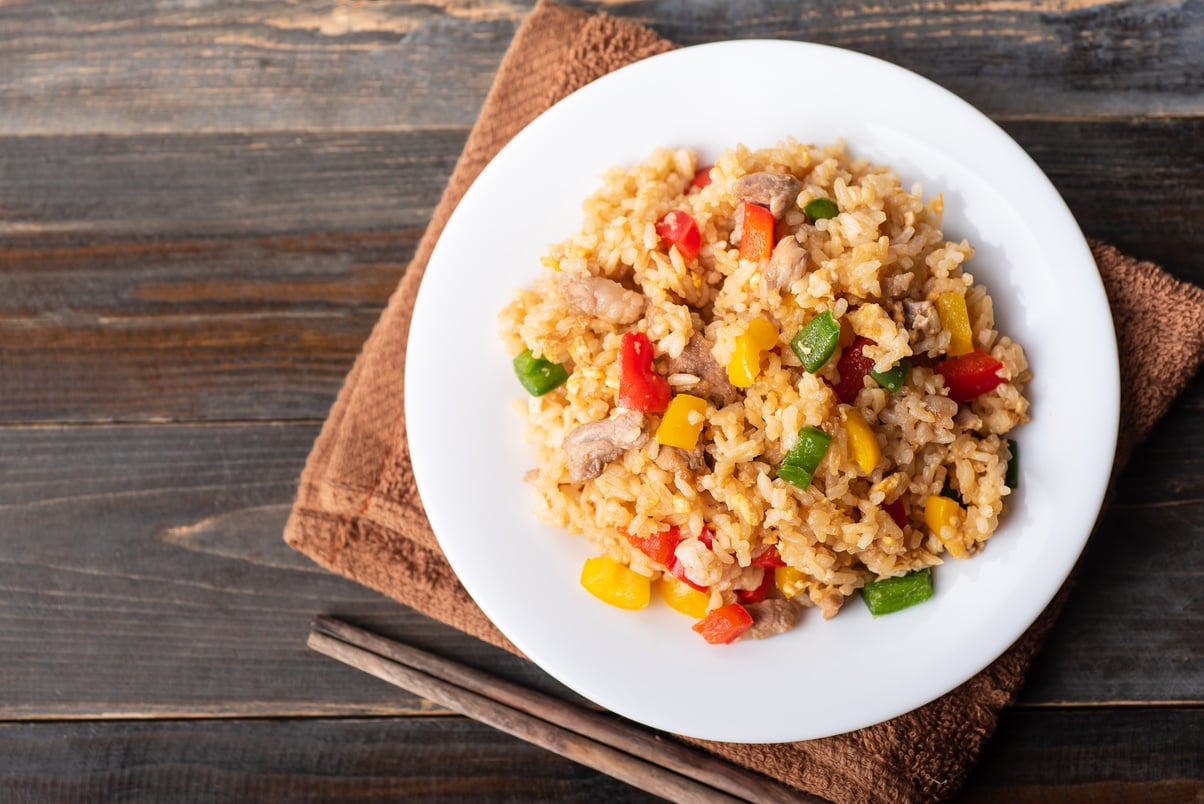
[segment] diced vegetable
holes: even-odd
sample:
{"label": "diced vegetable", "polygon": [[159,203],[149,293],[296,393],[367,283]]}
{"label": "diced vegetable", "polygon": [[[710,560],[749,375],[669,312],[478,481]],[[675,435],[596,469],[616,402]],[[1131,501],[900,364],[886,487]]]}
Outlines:
{"label": "diced vegetable", "polygon": [[940,294],[936,303],[942,327],[950,332],[951,338],[947,353],[951,358],[967,354],[974,350],[972,333],[965,296],[955,291],[948,291]]}
{"label": "diced vegetable", "polygon": [[697,445],[698,439],[705,421],[706,401],[693,395],[682,393],[672,398],[656,431],[655,436],[657,442],[662,445],[677,447],[687,450],[693,450]]}
{"label": "diced vegetable", "polygon": [[666,379],[652,369],[653,347],[646,334],[639,332],[627,332],[622,337],[620,347],[620,381],[618,404],[631,410],[646,412],[662,412],[668,406],[672,393]]}
{"label": "diced vegetable", "polygon": [[908,523],[908,518],[905,505],[901,499],[896,500],[881,507],[902,530]]}
{"label": "diced vegetable", "polygon": [[761,372],[763,353],[773,348],[778,342],[778,332],[776,327],[764,318],[758,317],[751,320],[744,333],[736,337],[733,357],[727,368],[728,380],[737,388],[748,388]]}
{"label": "diced vegetable", "polygon": [[940,537],[943,529],[947,527],[956,527],[957,521],[963,509],[955,500],[945,496],[932,495],[926,498],[925,511],[925,522],[935,535]]}
{"label": "diced vegetable", "polygon": [[770,546],[760,553],[751,557],[750,566],[759,566],[767,568],[785,567],[785,563],[781,557],[776,546]]}
{"label": "diced vegetable", "polygon": [[943,377],[951,399],[960,403],[969,401],[993,389],[1006,380],[997,373],[1004,368],[1002,363],[979,349],[964,355],[944,360],[937,364],[936,369]]}
{"label": "diced vegetable", "polygon": [[642,609],[649,604],[651,596],[651,581],[608,556],[603,555],[587,559],[583,567],[580,580],[583,587],[597,598],[616,607],[632,610]]}
{"label": "diced vegetable", "polygon": [[842,350],[836,366],[841,379],[833,388],[840,401],[846,404],[853,404],[864,385],[864,377],[870,373],[874,364],[873,360],[865,356],[863,348],[875,342],[863,337],[857,337],[850,346]]}
{"label": "diced vegetable", "polygon": [[816,198],[804,205],[803,211],[812,222],[822,219],[832,218],[839,214],[839,208],[836,202],[827,198]]}
{"label": "diced vegetable", "polygon": [[774,247],[774,234],[775,220],[773,214],[765,207],[749,202],[745,202],[739,253],[740,259],[754,261],[768,259]]}
{"label": "diced vegetable", "polygon": [[885,578],[866,584],[861,590],[862,597],[871,614],[875,617],[899,611],[929,599],[933,594],[931,569],[926,567],[899,577]]}
{"label": "diced vegetable", "polygon": [[892,393],[897,392],[906,382],[911,367],[909,361],[903,359],[886,372],[878,372],[871,370],[869,375],[881,386]]}
{"label": "diced vegetable", "polygon": [[658,592],[669,606],[679,612],[695,619],[703,619],[706,615],[710,598],[709,594],[694,588],[670,575],[665,574],[656,583]]}
{"label": "diced vegetable", "polygon": [[621,531],[630,543],[654,561],[664,566],[668,566],[674,558],[674,551],[681,538],[677,527],[671,527],[666,530],[657,531],[647,537],[643,537]]}
{"label": "diced vegetable", "polygon": [[520,383],[532,396],[541,396],[558,387],[566,381],[569,376],[568,372],[562,364],[552,362],[543,357],[535,358],[529,348],[513,359],[513,368]]}
{"label": "diced vegetable", "polygon": [[692,628],[711,644],[729,644],[737,639],[752,626],[753,620],[750,614],[738,603],[731,603],[712,610]]}
{"label": "diced vegetable", "polygon": [[688,577],[685,571],[685,567],[675,554],[669,564],[669,571],[671,575],[696,590],[706,592],[709,588],[696,583]]}
{"label": "diced vegetable", "polygon": [[697,255],[701,246],[701,234],[695,219],[685,211],[676,208],[665,214],[655,225],[655,231],[668,245],[675,246],[686,261],[693,260]]}
{"label": "diced vegetable", "polygon": [[942,496],[953,500],[960,506],[964,506],[964,501],[959,492],[953,488],[949,477],[947,476],[942,486],[940,494]]}
{"label": "diced vegetable", "polygon": [[1007,443],[1010,455],[1005,472],[1005,483],[1010,489],[1014,489],[1018,488],[1018,472],[1019,468],[1018,463],[1018,445],[1016,441],[1008,438]]}
{"label": "diced vegetable", "polygon": [[712,165],[706,165],[698,168],[695,173],[690,185],[692,189],[701,190],[710,184],[712,180],[711,175]]}
{"label": "diced vegetable", "polygon": [[[963,544],[956,537],[956,528],[963,513],[962,507],[955,501],[945,496],[932,495],[927,497],[924,514],[926,523],[930,529],[945,546],[954,558],[966,558],[967,552]],[[947,538],[944,532],[948,528],[955,531]]]}
{"label": "diced vegetable", "polygon": [[876,466],[881,454],[880,447],[873,430],[857,408],[845,407],[841,409],[848,444],[852,458],[864,474],[871,474]]}
{"label": "diced vegetable", "polygon": [[774,585],[774,573],[765,570],[761,584],[755,589],[740,589],[736,590],[736,594],[737,598],[740,603],[753,603],[760,602],[766,599],[769,591]]}
{"label": "diced vegetable", "polygon": [[840,326],[828,311],[824,311],[810,320],[794,337],[791,342],[791,348],[807,371],[814,374],[824,367],[835,351],[840,337]]}
{"label": "diced vegetable", "polygon": [[803,591],[806,581],[806,576],[802,571],[790,566],[776,567],[774,571],[775,584],[784,597],[789,599]]}
{"label": "diced vegetable", "polygon": [[805,426],[799,432],[797,442],[787,453],[777,471],[778,477],[804,490],[808,489],[813,476],[824,456],[831,441],[831,436],[815,427]]}

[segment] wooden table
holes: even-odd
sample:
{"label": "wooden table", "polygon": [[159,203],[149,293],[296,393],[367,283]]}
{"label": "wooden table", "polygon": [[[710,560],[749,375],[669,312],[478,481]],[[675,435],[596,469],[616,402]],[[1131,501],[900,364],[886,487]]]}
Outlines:
{"label": "wooden table", "polygon": [[[643,799],[626,786],[420,701],[305,649],[309,618],[318,611],[337,614],[528,684],[554,688],[537,670],[314,566],[281,543],[281,532],[305,456],[352,360],[406,266],[529,0],[511,2],[10,0],[0,2],[0,777],[0,801],[327,800],[586,801]],[[882,3],[871,0],[729,4],[648,1],[578,4],[642,21],[681,44],[747,36],[810,39],[880,56],[928,76],[983,109],[1027,149],[1060,189],[1086,232],[1204,285],[1204,4],[1167,2]],[[1200,586],[1204,563],[1204,377],[1197,377],[1125,471],[1081,566],[1078,586],[1018,704],[1008,711],[962,796],[965,801],[1072,800],[1188,801],[1204,796],[1204,635]]]}

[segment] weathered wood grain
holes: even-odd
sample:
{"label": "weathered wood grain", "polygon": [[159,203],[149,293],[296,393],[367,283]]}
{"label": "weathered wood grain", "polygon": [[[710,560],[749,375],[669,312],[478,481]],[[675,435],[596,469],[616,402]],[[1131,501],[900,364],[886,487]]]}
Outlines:
{"label": "weathered wood grain", "polygon": [[979,804],[1023,802],[1141,802],[1145,804],[1174,804],[1199,800],[1204,794],[1204,713],[1198,710],[1127,708],[1057,712],[1022,708],[1005,712],[979,764],[956,801],[962,804]]}
{"label": "weathered wood grain", "polygon": [[[120,790],[122,802],[163,801],[238,800],[338,801],[347,802],[390,800],[480,802],[515,801],[641,802],[653,800],[636,790],[478,724],[455,716],[362,719],[242,720],[18,724],[0,725],[0,754],[6,758],[0,778],[0,801],[67,803],[110,799]],[[1008,711],[957,802],[1084,801],[1172,803],[1196,800],[1204,791],[1199,759],[1204,749],[1204,714],[1198,710],[1120,709],[1086,711]]]}
{"label": "weathered wood grain", "polygon": [[[0,47],[7,69],[0,73],[0,134],[234,131],[318,131],[466,126],[474,120],[498,63],[532,0],[510,2],[350,3],[321,0],[162,3],[145,0],[84,4],[61,0],[0,4]],[[1199,54],[1204,44],[1204,9],[1192,2],[963,3],[951,0],[923,4],[828,0],[806,3],[640,2],[569,2],[647,23],[671,40],[687,44],[730,38],[774,37],[827,43],[884,58],[932,78],[995,116],[1197,114],[1204,110]]]}
{"label": "weathered wood grain", "polygon": [[1204,240],[1204,161],[1204,116],[1187,119],[1126,121],[1083,121],[1029,120],[1005,122],[1004,128],[1035,160],[1062,195],[1087,236],[1104,240],[1139,258],[1157,262],[1182,279],[1204,285],[1204,261],[1200,257]]}
{"label": "weathered wood grain", "polygon": [[423,229],[463,146],[465,129],[412,132],[307,133],[50,136],[0,138],[0,245],[17,248],[178,238],[191,241],[203,237],[314,235],[361,232],[405,232],[410,238]]}
{"label": "weathered wood grain", "polygon": [[311,616],[325,612],[403,637],[414,644],[560,694],[564,691],[519,659],[447,628],[321,569],[283,544],[281,536],[299,471],[318,429],[313,425],[210,425],[206,426],[32,427],[0,431],[0,590],[0,719],[17,718],[249,714],[253,715],[423,712],[431,706],[315,654],[304,646]]}
{"label": "weathered wood grain", "polygon": [[[346,370],[411,255],[512,36],[533,0],[374,1],[226,0],[0,1],[0,606],[0,801],[284,799],[291,800],[644,801],[635,791],[464,720],[306,650],[309,616],[325,611],[525,684],[569,694],[533,667],[315,567],[279,539],[301,465]],[[936,80],[999,120],[1053,179],[1086,231],[1203,285],[1204,4],[1163,0],[884,3],[879,0],[727,3],[714,0],[571,1],[639,21],[682,43],[767,36],[825,42],[886,58]],[[1202,797],[1204,616],[1196,591],[1204,546],[1204,378],[1197,378],[1133,459],[1080,567],[1075,593],[961,799],[968,801],[1185,801]]]}
{"label": "weathered wood grain", "polygon": [[657,800],[610,778],[487,727],[457,717],[415,718],[401,719],[161,722],[0,725],[0,801],[27,804],[107,801],[140,802],[242,801],[339,802],[396,801],[419,802],[649,802]]}
{"label": "weathered wood grain", "polygon": [[[524,683],[564,692],[537,669],[313,566],[282,543],[281,535],[297,475],[316,431],[316,425],[216,424],[160,426],[0,427],[0,532],[11,536],[0,543],[0,718],[164,717],[217,715],[300,716],[335,712],[385,714],[430,711],[420,702],[305,649],[309,617],[326,612]],[[1191,701],[1204,685],[1204,634],[1191,576],[1204,561],[1204,499],[1185,494],[1164,505],[1170,485],[1128,492],[1124,484],[1089,551],[1065,617],[1042,654],[1023,701],[1030,704]],[[1204,428],[1196,428],[1195,442],[1173,446],[1198,460]],[[1154,441],[1150,461],[1174,461],[1175,451]],[[1168,483],[1191,476],[1168,465],[1162,469]],[[1146,534],[1135,557],[1136,533]]]}

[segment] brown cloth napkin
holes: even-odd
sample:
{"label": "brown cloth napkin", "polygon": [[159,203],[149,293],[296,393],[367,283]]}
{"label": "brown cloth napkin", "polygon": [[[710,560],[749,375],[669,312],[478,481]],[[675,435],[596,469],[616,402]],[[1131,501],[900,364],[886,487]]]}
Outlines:
{"label": "brown cloth napkin", "polygon": [[[452,210],[474,178],[503,145],[538,114],[575,89],[621,66],[674,47],[646,28],[602,14],[590,15],[541,0],[516,34],[417,253],[353,367],[308,460],[285,535],[285,541],[320,564],[481,639],[515,650],[466,594],[444,558],[426,519],[414,485],[403,415],[403,364],[415,295],[433,247]],[[944,697],[888,722],[830,738],[787,744],[758,745],[700,742],[708,750],[798,788],[838,802],[931,800],[949,797],[961,786],[995,727],[1000,710],[1014,700],[1031,661],[1055,617],[1062,595],[1027,633],[995,663]],[[1112,308],[1121,352],[1122,401],[1120,466],[1204,361],[1204,290],[1175,280],[1152,263],[1132,260],[1105,244],[1092,245]],[[1150,339],[1173,347],[1157,351],[1142,348]],[[1158,317],[1145,314],[1153,306],[1160,310]]]}

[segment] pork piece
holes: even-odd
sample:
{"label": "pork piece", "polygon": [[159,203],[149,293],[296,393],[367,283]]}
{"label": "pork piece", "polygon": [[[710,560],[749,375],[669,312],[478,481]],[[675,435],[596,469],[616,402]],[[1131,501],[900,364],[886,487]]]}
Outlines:
{"label": "pork piece", "polygon": [[726,369],[719,364],[711,351],[711,345],[702,335],[695,333],[678,357],[664,360],[665,374],[688,374],[700,378],[696,384],[679,387],[686,393],[706,399],[720,409],[739,399],[739,392],[728,379]]}
{"label": "pork piece", "polygon": [[627,289],[615,281],[603,277],[562,274],[557,277],[558,290],[572,312],[596,317],[613,324],[627,324],[636,321],[643,313],[647,300],[642,294]]}
{"label": "pork piece", "polygon": [[801,605],[791,600],[771,598],[759,602],[743,604],[753,620],[752,626],[745,631],[740,639],[762,639],[792,630],[796,626],[803,609]]}
{"label": "pork piece", "polygon": [[732,188],[736,195],[744,201],[758,204],[769,208],[775,219],[780,219],[788,207],[795,202],[801,189],[801,183],[792,175],[783,173],[757,172],[746,175],[735,181]]}
{"label": "pork piece", "polygon": [[904,298],[903,302],[905,327],[912,336],[913,342],[919,336],[932,336],[938,334],[942,328],[936,306],[932,301],[924,300],[918,301]]}
{"label": "pork piece", "polygon": [[611,418],[578,426],[566,436],[564,443],[570,479],[574,482],[583,482],[599,477],[606,465],[629,449],[641,447],[647,442],[648,436],[644,429],[644,414],[638,411],[626,411]]}
{"label": "pork piece", "polygon": [[661,468],[669,472],[691,471],[696,472],[704,470],[707,466],[703,448],[700,444],[692,450],[687,450],[677,447],[661,445],[654,462]]}
{"label": "pork piece", "polygon": [[882,280],[882,296],[889,298],[897,298],[907,294],[914,279],[914,272],[909,271],[902,274],[891,275]]}
{"label": "pork piece", "polygon": [[788,287],[795,281],[801,277],[805,271],[808,253],[797,241],[794,236],[790,235],[778,242],[773,251],[769,262],[764,271],[764,279],[768,290],[777,291]]}

